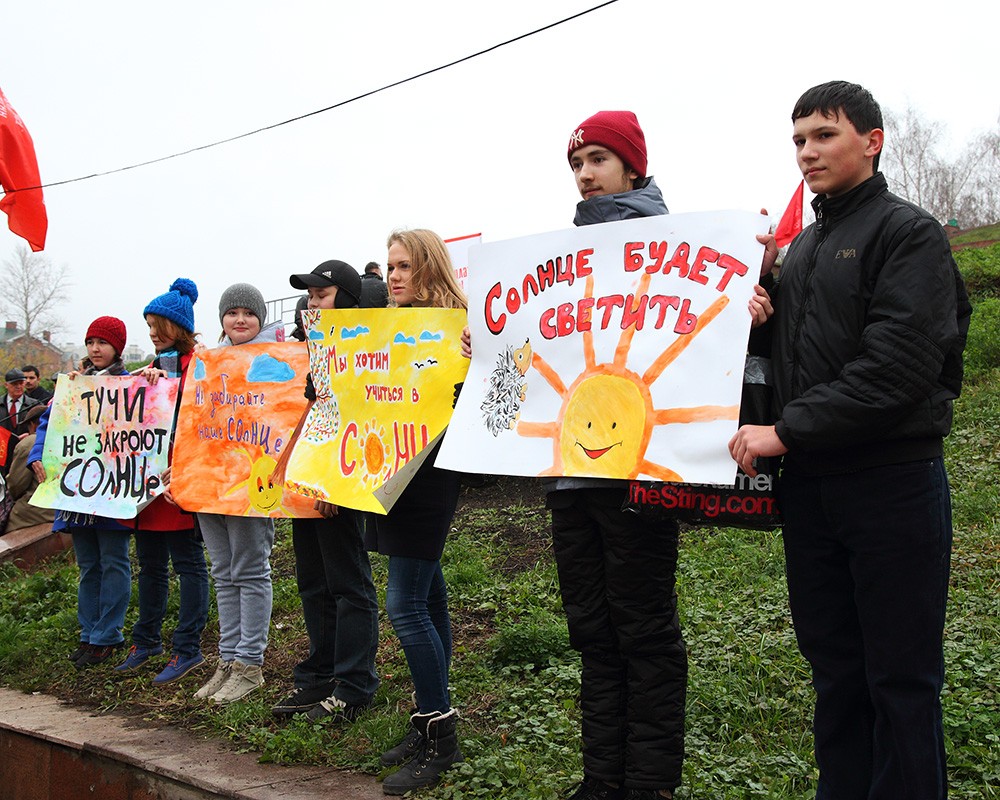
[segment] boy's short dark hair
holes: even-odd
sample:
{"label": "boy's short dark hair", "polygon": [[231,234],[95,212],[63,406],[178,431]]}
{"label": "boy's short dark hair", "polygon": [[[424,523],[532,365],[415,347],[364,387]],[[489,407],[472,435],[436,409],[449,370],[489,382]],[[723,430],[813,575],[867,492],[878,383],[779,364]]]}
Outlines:
{"label": "boy's short dark hair", "polygon": [[37,366],[31,365],[30,364],[22,366],[21,371],[25,373],[29,372],[33,372],[36,376],[40,376],[40,372]]}
{"label": "boy's short dark hair", "polygon": [[[810,88],[798,99],[791,116],[792,121],[809,116],[817,111],[828,116],[843,114],[859,133],[866,133],[874,129],[883,129],[883,119],[880,107],[869,91],[857,84],[844,81],[831,81]],[[880,153],[874,157],[873,167],[877,172]]]}

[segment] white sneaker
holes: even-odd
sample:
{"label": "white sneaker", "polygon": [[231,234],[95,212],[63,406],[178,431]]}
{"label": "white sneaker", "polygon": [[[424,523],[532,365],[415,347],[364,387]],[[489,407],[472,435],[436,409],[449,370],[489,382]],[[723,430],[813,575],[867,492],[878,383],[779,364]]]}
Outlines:
{"label": "white sneaker", "polygon": [[213,695],[221,689],[230,676],[233,665],[233,661],[224,661],[219,657],[215,672],[212,676],[193,696],[197,699],[204,699]]}
{"label": "white sneaker", "polygon": [[262,673],[262,667],[258,665],[245,664],[237,660],[233,662],[229,677],[218,691],[212,695],[212,700],[219,705],[225,705],[241,699],[257,688],[264,685],[264,679]]}

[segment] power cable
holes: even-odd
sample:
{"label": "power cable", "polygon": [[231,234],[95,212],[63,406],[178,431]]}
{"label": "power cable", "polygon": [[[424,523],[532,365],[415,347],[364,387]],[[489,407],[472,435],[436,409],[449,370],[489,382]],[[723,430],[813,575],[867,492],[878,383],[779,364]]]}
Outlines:
{"label": "power cable", "polygon": [[106,176],[159,163],[240,140],[330,111],[460,64],[579,18],[617,2],[619,0],[607,0],[602,3],[567,17],[452,61],[368,91],[326,107],[316,110],[244,133],[168,155],[105,171],[69,179],[47,183],[36,186],[13,189],[6,193],[10,193],[48,188]]}

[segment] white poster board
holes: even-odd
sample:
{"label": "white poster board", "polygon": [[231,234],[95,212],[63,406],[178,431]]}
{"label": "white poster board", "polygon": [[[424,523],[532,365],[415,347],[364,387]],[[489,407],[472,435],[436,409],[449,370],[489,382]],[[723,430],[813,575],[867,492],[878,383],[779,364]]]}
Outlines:
{"label": "white poster board", "polygon": [[470,252],[469,319],[473,351],[471,367],[436,464],[453,470],[510,475],[565,475],[619,478],[644,478],[699,483],[732,483],[737,470],[726,445],[736,431],[750,318],[747,306],[759,278],[763,249],[754,236],[768,231],[767,217],[747,212],[719,212],[652,217],[583,227],[479,246]]}

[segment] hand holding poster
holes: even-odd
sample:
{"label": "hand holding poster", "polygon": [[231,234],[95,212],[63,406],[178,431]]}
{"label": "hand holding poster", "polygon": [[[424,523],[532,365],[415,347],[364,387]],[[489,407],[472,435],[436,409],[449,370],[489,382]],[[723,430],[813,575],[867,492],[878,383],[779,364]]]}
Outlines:
{"label": "hand holding poster", "polygon": [[198,353],[190,366],[179,414],[170,492],[181,507],[189,511],[242,516],[317,517],[312,501],[272,484],[271,474],[306,406],[304,392],[308,370],[308,351],[302,342],[277,342],[223,347]]}
{"label": "hand holding poster", "polygon": [[732,483],[737,468],[725,447],[737,426],[750,316],[746,307],[759,276],[762,248],[754,236],[767,230],[767,217],[742,212],[667,215],[589,226],[485,245],[471,252],[468,284],[473,357],[465,387],[436,464],[449,469],[519,475],[559,475],[649,479],[705,483]]}
{"label": "hand holding poster", "polygon": [[443,432],[451,416],[456,388],[464,379],[469,361],[461,356],[460,337],[467,318],[464,310],[420,308],[360,309],[302,312],[309,347],[310,366],[317,397],[289,463],[286,485],[307,496],[356,509],[386,514],[413,471],[405,469]]}
{"label": "hand holding poster", "polygon": [[125,519],[134,518],[140,509],[164,491],[159,477],[167,467],[172,425],[179,380],[161,379],[153,386],[140,376],[62,376],[57,382],[46,433],[42,462],[47,478],[37,488],[30,502],[37,506]]}

